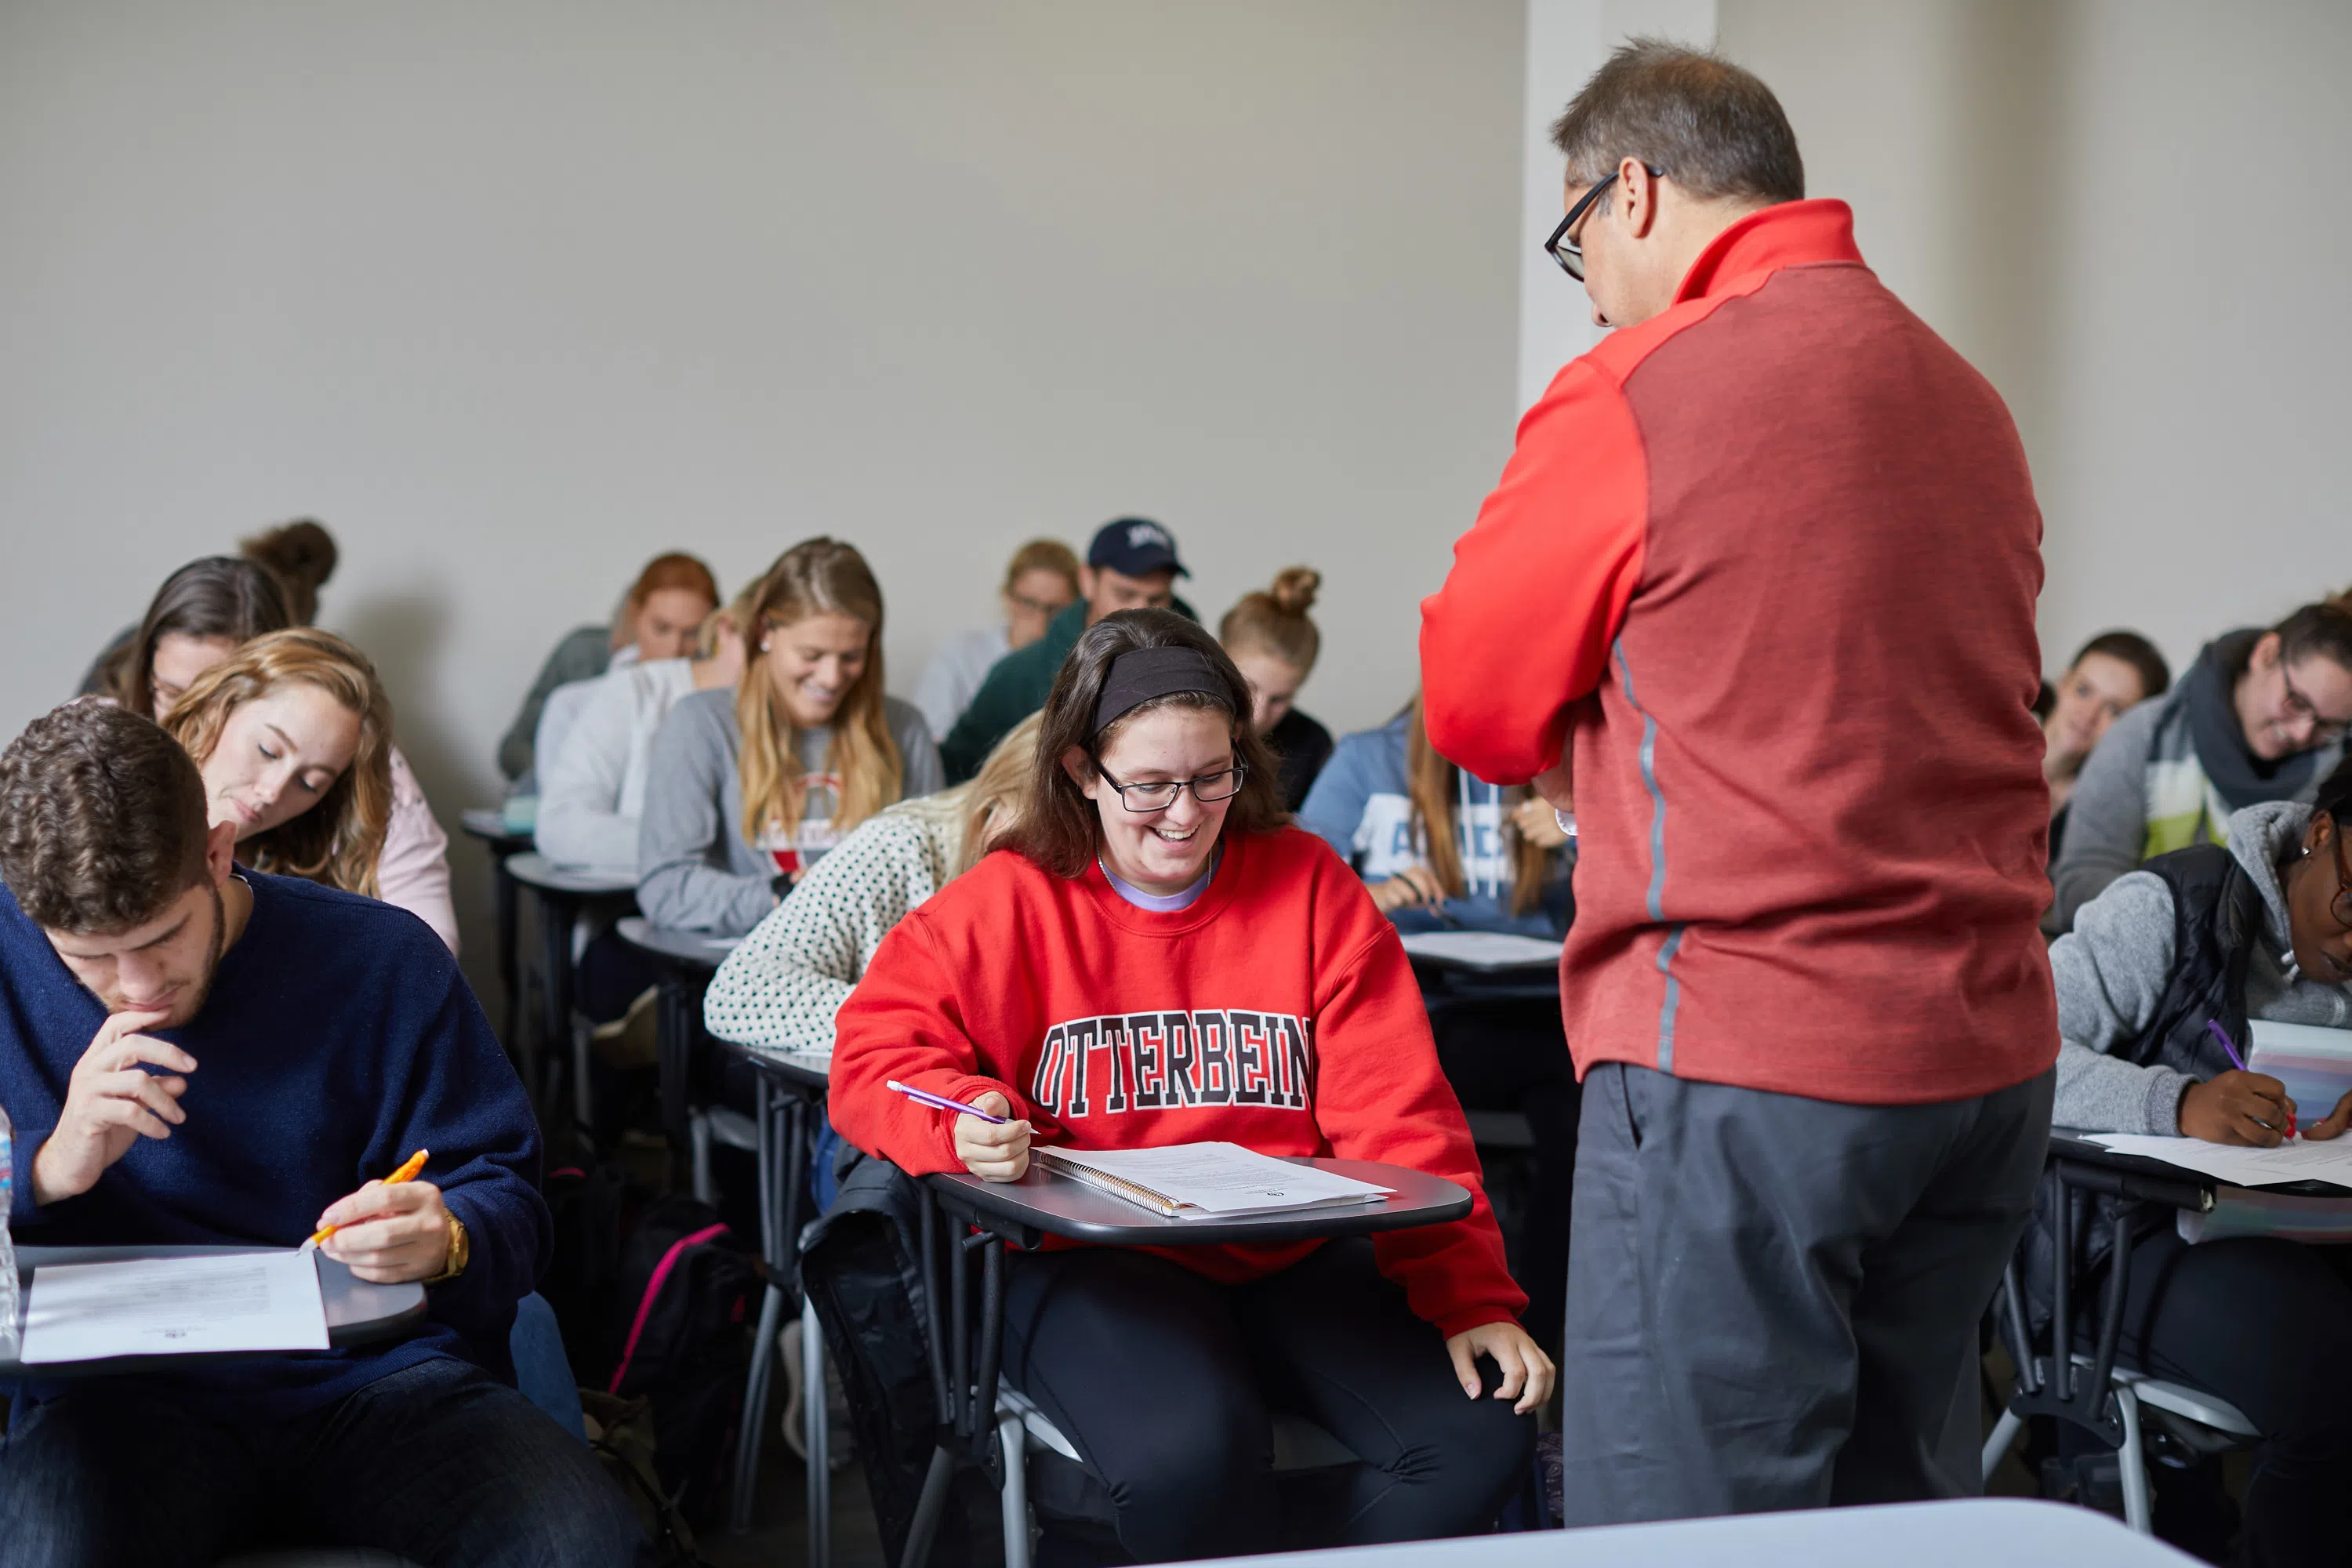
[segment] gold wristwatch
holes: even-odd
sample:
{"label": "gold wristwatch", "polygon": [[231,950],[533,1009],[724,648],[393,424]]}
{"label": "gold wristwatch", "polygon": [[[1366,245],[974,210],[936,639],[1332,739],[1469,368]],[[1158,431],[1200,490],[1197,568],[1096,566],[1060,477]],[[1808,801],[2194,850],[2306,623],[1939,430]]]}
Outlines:
{"label": "gold wristwatch", "polygon": [[447,1243],[447,1252],[443,1270],[421,1282],[427,1286],[448,1282],[460,1275],[468,1264],[470,1254],[469,1236],[464,1223],[453,1214],[445,1212]]}

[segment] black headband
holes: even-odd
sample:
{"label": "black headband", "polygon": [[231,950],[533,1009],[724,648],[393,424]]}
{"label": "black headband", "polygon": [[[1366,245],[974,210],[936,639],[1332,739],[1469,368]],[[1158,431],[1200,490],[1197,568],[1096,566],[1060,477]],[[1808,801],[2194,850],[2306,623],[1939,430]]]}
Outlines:
{"label": "black headband", "polygon": [[1228,702],[1231,689],[1206,656],[1195,649],[1176,645],[1133,649],[1113,658],[1094,710],[1091,735],[1097,735],[1122,716],[1146,702],[1179,693],[1198,692]]}

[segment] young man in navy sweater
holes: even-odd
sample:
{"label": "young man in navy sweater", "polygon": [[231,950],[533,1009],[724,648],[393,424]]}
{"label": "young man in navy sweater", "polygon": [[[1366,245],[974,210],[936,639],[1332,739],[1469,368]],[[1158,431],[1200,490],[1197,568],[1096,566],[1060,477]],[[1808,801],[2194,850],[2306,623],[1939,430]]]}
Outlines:
{"label": "young man in navy sweater", "polygon": [[[526,1097],[447,951],[425,926],[401,910],[311,884],[235,868],[233,824],[209,830],[201,778],[184,752],[143,715],[85,701],[37,719],[0,758],[0,1092],[18,1140],[11,1228],[26,1244],[298,1244],[324,1223],[342,1226],[323,1247],[365,1280],[426,1284],[427,1320],[409,1339],[360,1348],[186,1363],[164,1372],[17,1385],[0,1472],[0,1563],[203,1563],[255,1539],[375,1547],[429,1563],[630,1563],[646,1550],[632,1508],[589,1452],[514,1391],[506,1347],[517,1301],[530,1290],[551,1247],[551,1217],[535,1186],[540,1144]],[[417,1148],[432,1152],[422,1179],[389,1187],[378,1181]]]}

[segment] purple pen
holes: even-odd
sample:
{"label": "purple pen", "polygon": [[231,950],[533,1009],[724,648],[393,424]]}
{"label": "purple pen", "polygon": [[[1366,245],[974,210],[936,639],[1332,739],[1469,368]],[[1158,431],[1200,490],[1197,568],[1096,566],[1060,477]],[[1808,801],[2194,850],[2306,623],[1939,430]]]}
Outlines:
{"label": "purple pen", "polygon": [[[2207,1028],[2221,1044],[2236,1070],[2251,1071],[2226,1032],[2216,1020],[2209,1019]],[[2285,1135],[2289,1140],[2300,1136],[2294,1111],[2290,1107]]]}
{"label": "purple pen", "polygon": [[893,1080],[886,1080],[886,1087],[919,1103],[938,1110],[959,1112],[977,1117],[992,1124],[1004,1125],[1010,1119],[991,1114],[973,1106]]}
{"label": "purple pen", "polygon": [[2209,1020],[2207,1026],[2209,1030],[2221,1045],[2236,1069],[2242,1071],[2249,1070],[2245,1062],[2226,1032],[2216,1020]]}

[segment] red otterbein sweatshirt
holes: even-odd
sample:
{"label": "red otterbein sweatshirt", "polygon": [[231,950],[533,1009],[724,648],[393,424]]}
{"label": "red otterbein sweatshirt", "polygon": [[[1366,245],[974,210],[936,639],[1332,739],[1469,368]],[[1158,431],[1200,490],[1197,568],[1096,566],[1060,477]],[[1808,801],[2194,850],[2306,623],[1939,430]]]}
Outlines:
{"label": "red otterbein sweatshirt", "polygon": [[[1460,1183],[1475,1194],[1465,1220],[1373,1237],[1380,1269],[1404,1289],[1412,1310],[1446,1336],[1515,1317],[1527,1299],[1511,1279],[1460,1106],[1439,1068],[1421,996],[1395,933],[1351,872],[1320,839],[1297,829],[1228,837],[1212,884],[1189,910],[1150,912],[1123,900],[1094,866],[1079,879],[1060,879],[1011,851],[995,852],[908,915],[883,942],[837,1018],[829,1113],[845,1138],[914,1173],[961,1171],[948,1117],[885,1089],[891,1079],[964,1101],[995,1089],[1035,1126],[1037,1143],[1083,1149],[1127,1149],[1222,1140],[1276,1155],[1328,1155],[1388,1162]],[[1280,1247],[1183,1247],[1154,1250],[1213,1279],[1234,1283],[1277,1271],[1314,1250],[1311,1242]]]}
{"label": "red otterbein sweatshirt", "polygon": [[1517,784],[1570,755],[1580,834],[1574,921],[1560,968],[1567,1034],[1580,1066],[1624,1061],[1693,1079],[1852,1103],[1927,1102],[1985,1095],[2049,1069],[2058,1044],[2051,972],[2035,924],[2049,898],[2042,738],[2031,710],[2041,667],[2033,621],[2041,528],[2022,448],[1997,393],[1864,267],[1843,202],[1774,205],[1733,225],[1698,258],[1673,307],[1570,363],[1521,422],[1516,451],[1423,616],[1425,722],[1436,750],[1484,780]]}

